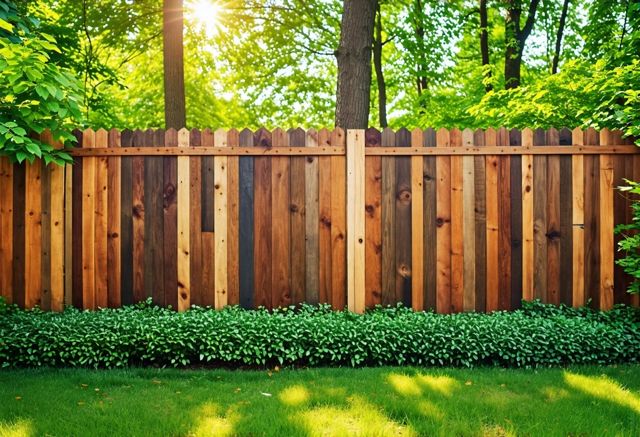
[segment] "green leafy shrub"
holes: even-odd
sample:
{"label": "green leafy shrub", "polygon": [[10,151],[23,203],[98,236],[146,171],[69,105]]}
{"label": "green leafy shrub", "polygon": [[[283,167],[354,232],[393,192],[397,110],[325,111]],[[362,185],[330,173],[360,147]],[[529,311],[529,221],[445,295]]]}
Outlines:
{"label": "green leafy shrub", "polygon": [[0,317],[0,362],[2,367],[71,366],[94,367],[214,365],[219,366],[374,366],[384,365],[529,367],[574,364],[600,364],[636,362],[640,359],[640,309],[619,307],[607,312],[525,303],[524,308],[514,312],[475,313],[440,315],[429,312],[415,312],[404,307],[379,308],[360,315],[345,311],[336,313],[327,306],[304,306],[273,311],[251,310],[229,307],[221,311],[195,307],[183,314],[150,305],[101,310],[93,312],[68,309],[62,313],[17,310],[11,306]]}
{"label": "green leafy shrub", "polygon": [[[616,232],[624,237],[619,242],[619,250],[625,253],[624,257],[615,262],[624,269],[624,271],[633,278],[628,290],[631,293],[640,293],[640,202],[637,197],[632,203],[632,222],[627,224],[621,224],[616,227]],[[628,186],[619,188],[623,191],[633,195],[640,195],[640,183],[627,180]]]}

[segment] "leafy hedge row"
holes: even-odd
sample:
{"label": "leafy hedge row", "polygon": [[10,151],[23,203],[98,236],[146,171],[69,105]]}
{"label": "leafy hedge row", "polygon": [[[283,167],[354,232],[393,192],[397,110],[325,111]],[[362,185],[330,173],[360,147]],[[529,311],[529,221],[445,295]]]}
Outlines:
{"label": "leafy hedge row", "polygon": [[602,364],[640,361],[640,309],[619,307],[607,312],[551,306],[537,303],[524,303],[523,309],[512,312],[476,313],[441,315],[402,308],[379,308],[362,315],[345,312],[334,312],[325,306],[305,306],[269,312],[265,310],[251,311],[233,307],[220,311],[198,308],[182,313],[145,304],[119,309],[106,309],[94,312],[69,309],[62,313],[18,310],[14,307],[0,305],[0,363],[1,367],[47,366],[120,367],[132,365],[179,366],[207,364],[220,366],[271,366],[275,365],[316,366],[422,365],[431,366],[480,366],[489,365],[511,367],[546,366],[572,364]]}

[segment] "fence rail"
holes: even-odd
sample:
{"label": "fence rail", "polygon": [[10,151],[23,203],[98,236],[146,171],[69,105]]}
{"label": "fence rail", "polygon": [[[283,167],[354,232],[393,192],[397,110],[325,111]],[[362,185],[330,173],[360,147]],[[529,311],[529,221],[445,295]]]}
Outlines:
{"label": "fence rail", "polygon": [[[79,147],[72,151],[76,163],[64,167],[14,164],[0,157],[0,295],[22,306],[59,310],[67,303],[82,308],[115,307],[151,297],[158,304],[185,310],[192,304],[220,307],[228,304],[274,307],[303,302],[324,302],[358,311],[377,304],[403,303],[418,309],[432,308],[441,313],[518,308],[521,299],[539,298],[547,302],[608,308],[618,302],[638,305],[638,298],[624,293],[630,279],[614,264],[615,250],[614,224],[631,221],[630,198],[614,188],[626,179],[640,180],[640,151],[617,132],[588,130],[397,130],[307,130],[201,130],[94,131],[77,132]],[[41,139],[60,147],[45,133]]]}

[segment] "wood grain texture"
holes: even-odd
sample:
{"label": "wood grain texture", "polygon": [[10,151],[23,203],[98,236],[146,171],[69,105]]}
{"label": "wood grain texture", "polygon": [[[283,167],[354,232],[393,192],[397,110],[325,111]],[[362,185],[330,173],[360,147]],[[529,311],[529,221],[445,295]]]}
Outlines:
{"label": "wood grain texture", "polygon": [[[307,163],[309,159],[317,164],[316,157],[309,156],[305,157],[290,157],[290,204],[289,208],[290,220],[290,231],[291,251],[290,298],[291,303],[295,303],[304,299],[306,287],[306,264],[307,260],[306,241],[306,232],[307,228],[306,217],[307,212],[306,205],[306,195],[307,185],[306,181]],[[288,139],[287,144],[304,144],[306,135],[303,129],[290,129],[287,133]],[[317,172],[315,177],[315,195],[317,199]],[[313,185],[314,178],[310,175],[310,184]],[[309,260],[313,264],[317,257]],[[310,193],[311,197],[314,193]]]}
{"label": "wood grain texture", "polygon": [[[272,200],[272,170],[271,159],[266,157],[256,157],[254,164],[254,247],[254,302],[256,306],[271,307],[272,299],[272,226],[271,220]],[[254,134],[254,146],[271,146],[271,133],[261,128]]]}
{"label": "wood grain texture", "polygon": [[[411,204],[412,200],[411,183],[411,157],[396,157],[395,217],[395,239],[396,243],[395,278],[395,302],[402,302],[404,306],[411,307],[412,247]],[[403,127],[396,132],[396,146],[401,147],[411,147],[411,133]]]}
{"label": "wood grain texture", "polygon": [[[214,159],[214,224],[215,228],[214,239],[214,246],[215,250],[214,261],[214,284],[215,290],[214,301],[216,309],[220,309],[226,306],[228,302],[228,198],[228,157],[224,156],[216,156]],[[215,130],[214,139],[216,147],[227,147],[227,133],[224,129]]]}
{"label": "wood grain texture", "polygon": [[[574,307],[579,307],[585,305],[585,270],[584,231],[584,186],[585,180],[584,173],[585,167],[583,155],[573,155],[571,159],[572,183],[572,294],[572,302]],[[584,141],[583,131],[576,127],[572,132],[572,143],[577,146],[582,145]]]}
{"label": "wood grain texture", "polygon": [[[227,301],[228,305],[239,305],[239,157],[230,155],[227,159],[227,261],[227,282],[228,296]],[[236,129],[232,129],[227,132],[227,147],[239,147],[239,133]]]}
{"label": "wood grain texture", "polygon": [[[290,196],[291,190],[290,157],[273,157],[271,162],[272,210],[271,228],[272,236],[272,292],[271,307],[276,308],[291,305],[291,243]],[[273,147],[286,147],[288,143],[288,137],[284,131],[278,128],[272,132]]]}
{"label": "wood grain texture", "polygon": [[[464,181],[463,156],[452,156],[451,158],[451,306],[453,312],[462,312],[464,307],[464,199]],[[462,147],[462,134],[460,130],[456,129],[450,129],[450,144],[457,147]]]}
{"label": "wood grain texture", "polygon": [[[390,157],[382,156],[382,171],[381,192],[382,196],[381,207],[382,247],[382,288],[381,301],[382,305],[394,305],[397,303],[395,294],[396,284],[396,268],[395,264],[396,254],[396,238],[395,234],[396,224],[395,216],[396,212],[395,206],[396,200],[396,172],[395,157]],[[395,133],[389,128],[385,128],[382,133],[382,147],[395,146]]]}
{"label": "wood grain texture", "polygon": [[[83,210],[82,219],[82,272],[83,277],[82,281],[83,309],[96,309],[95,282],[95,244],[96,236],[95,232],[96,214],[96,174],[97,158],[93,157],[83,158],[82,202],[81,206]],[[83,147],[88,148],[95,148],[95,131],[88,129],[83,132]]]}
{"label": "wood grain texture", "polygon": [[[178,259],[179,255],[176,249],[178,245],[178,215],[180,207],[177,203],[178,174],[178,162],[176,157],[164,157],[163,162],[163,187],[162,191],[163,211],[163,236],[164,248],[163,252],[164,262],[164,297],[166,304],[174,308],[179,308],[179,296]],[[168,148],[185,148],[180,143],[180,134],[172,129],[165,131],[157,130],[158,141],[162,141],[163,135],[165,144]],[[206,305],[213,305],[213,292],[209,293],[210,299],[202,302]],[[182,143],[187,142],[191,138],[186,138],[187,134],[182,132]],[[189,203],[183,203],[186,207]]]}
{"label": "wood grain texture", "polygon": [[[178,300],[177,305],[178,311],[184,311],[190,307],[190,211],[188,207],[189,203],[189,187],[190,177],[189,172],[190,168],[189,163],[189,157],[177,157],[177,184],[176,195],[178,208],[177,213],[177,288]],[[188,147],[190,136],[189,131],[185,129],[181,129],[178,133],[178,147]]]}
{"label": "wood grain texture", "polygon": [[[132,261],[133,269],[133,301],[137,303],[145,299],[144,270],[144,236],[145,232],[144,187],[144,158],[140,157],[135,157],[132,162],[133,172],[132,180],[133,188],[132,209],[133,231],[132,235],[133,255]],[[133,134],[133,144],[143,146],[143,131],[136,130]]]}
{"label": "wood grain texture", "polygon": [[[614,299],[614,255],[615,251],[614,242],[614,198],[613,194],[614,184],[614,164],[612,155],[600,155],[599,178],[599,226],[600,272],[600,285],[599,289],[600,299],[600,309],[604,310],[608,310],[613,307]],[[607,145],[611,143],[611,132],[607,129],[603,129],[600,133],[600,141],[602,145]]]}
{"label": "wood grain texture", "polygon": [[[305,281],[304,294],[294,289],[294,303],[300,303],[308,293],[317,295],[319,288],[319,225],[319,168],[318,157],[314,156],[310,156],[305,160],[304,169],[305,175],[304,196],[305,202],[304,211],[305,233],[304,237],[305,245]],[[306,147],[314,148],[318,148],[318,132],[312,129],[306,132],[305,137]]]}
{"label": "wood grain texture", "polygon": [[[463,254],[463,311],[474,311],[476,304],[476,247],[475,235],[476,231],[475,226],[475,172],[474,159],[471,155],[462,157],[463,197],[463,213],[462,224]],[[474,135],[473,131],[469,129],[465,129],[462,133],[462,146],[471,148],[474,144]]]}
{"label": "wood grain texture", "polygon": [[[121,225],[121,250],[120,254],[121,264],[121,305],[129,305],[134,303],[133,282],[133,215],[134,211],[133,204],[133,164],[134,158],[130,157],[122,157],[121,184],[121,215],[120,219]],[[121,146],[131,145],[133,138],[133,134],[131,130],[126,130],[121,133]],[[75,166],[73,170],[74,184],[75,190],[76,173],[79,167]],[[74,263],[78,255],[74,247],[73,255]],[[76,200],[74,196],[73,202],[74,212],[76,209]],[[77,287],[74,284],[74,293]]]}
{"label": "wood grain texture", "polygon": [[347,130],[347,233],[347,302],[349,310],[359,313],[363,313],[365,308],[365,184],[365,131],[360,129]]}
{"label": "wood grain texture", "polygon": [[[437,183],[436,157],[425,157],[423,163],[423,172],[424,187],[423,196],[424,200],[423,204],[424,208],[424,264],[425,280],[424,295],[425,309],[431,309],[436,310],[437,280],[437,209],[436,205]],[[430,147],[432,148],[436,146],[436,133],[432,128],[424,131],[423,135],[424,147]]]}
{"label": "wood grain texture", "polygon": [[7,157],[0,157],[0,295],[9,303],[13,303],[13,275],[12,271],[13,267],[13,166]]}
{"label": "wood grain texture", "polygon": [[[97,157],[96,162],[95,195],[95,302],[95,306],[101,308],[106,308],[108,305],[108,282],[107,278],[108,274],[108,216],[108,157]],[[101,129],[95,132],[95,148],[104,149],[108,147],[108,131]]]}
{"label": "wood grain texture", "polygon": [[[599,185],[600,171],[600,159],[596,156],[583,156],[585,181],[584,188],[584,248],[585,260],[584,264],[585,274],[585,299],[591,300],[591,305],[596,308],[600,308],[601,305],[600,300],[600,241],[599,237],[600,189]],[[598,132],[591,128],[587,128],[584,133],[584,143],[587,145],[598,145],[600,141]]]}
{"label": "wood grain texture", "polygon": [[[500,194],[499,188],[500,170],[499,156],[495,155],[488,155],[486,158],[486,168],[485,172],[486,188],[486,264],[487,268],[486,281],[486,309],[488,312],[498,310],[500,306],[500,266]],[[495,146],[497,142],[497,132],[492,129],[487,129],[485,133],[485,144],[488,146]]]}
{"label": "wood grain texture", "polygon": [[[203,158],[201,164],[201,219],[201,231],[200,235],[202,247],[201,267],[202,269],[202,284],[200,292],[200,297],[201,305],[210,306],[215,306],[215,286],[214,282],[215,260],[214,208],[214,161],[212,157]],[[207,128],[201,132],[201,146],[214,148],[214,132]]]}
{"label": "wood grain texture", "polygon": [[[523,293],[522,292],[522,260],[523,256],[522,247],[522,228],[523,224],[522,215],[522,156],[510,156],[510,170],[510,189],[509,197],[510,205],[510,225],[511,229],[510,242],[511,255],[510,298],[510,309],[514,310],[521,307]],[[520,130],[513,129],[509,131],[509,144],[512,146],[522,146],[522,135]]]}
{"label": "wood grain texture", "polygon": [[[318,158],[319,190],[319,224],[318,238],[319,242],[319,285],[318,294],[316,295],[313,290],[307,290],[306,298],[309,303],[316,303],[320,302],[325,303],[329,301],[331,295],[332,283],[332,276],[331,272],[332,264],[332,246],[331,231],[332,215],[331,194],[331,158],[322,156]],[[319,147],[329,146],[331,143],[331,134],[327,129],[323,129],[318,132],[318,143]]]}
{"label": "wood grain texture", "polygon": [[[533,182],[534,224],[534,298],[540,299],[546,302],[547,296],[547,239],[546,235],[547,229],[547,156],[533,156]],[[545,142],[545,131],[537,128],[534,132],[534,146],[542,146]]]}
{"label": "wood grain texture", "polygon": [[[424,264],[423,260],[424,252],[424,185],[423,158],[419,156],[410,157],[411,185],[411,257],[411,306],[415,311],[420,311],[424,310]],[[422,147],[424,142],[423,130],[415,129],[411,133],[411,145],[415,147]]]}
{"label": "wood grain texture", "polygon": [[[331,225],[331,305],[337,309],[344,309],[347,305],[347,256],[346,237],[347,233],[346,172],[346,156],[331,156],[330,160],[331,172]],[[331,134],[331,146],[345,147],[346,141],[345,132],[340,128],[336,128]],[[359,178],[364,184],[364,172]]]}
{"label": "wood grain texture", "polygon": [[[522,155],[521,162],[521,173],[522,177],[521,182],[522,188],[521,192],[522,200],[522,296],[525,301],[532,301],[534,298],[534,272],[535,268],[534,247],[534,198],[533,155]],[[525,128],[522,132],[522,143],[523,147],[529,147],[533,145],[533,131]]]}
{"label": "wood grain texture", "polygon": [[[107,225],[107,289],[108,293],[107,302],[109,307],[120,307],[122,302],[121,289],[121,279],[122,273],[121,262],[122,240],[121,236],[122,210],[123,205],[121,196],[122,190],[122,157],[109,157],[108,160]],[[108,148],[114,148],[121,147],[121,134],[117,129],[111,129],[108,135]]]}
{"label": "wood grain texture", "polygon": [[[190,164],[190,201],[189,205],[191,213],[190,218],[190,267],[191,289],[191,303],[194,305],[203,305],[203,264],[202,241],[202,183],[201,179],[202,175],[202,158],[198,156],[194,156],[189,158]],[[193,128],[190,132],[190,147],[202,147],[202,138],[201,131]]]}
{"label": "wood grain texture", "polygon": [[[560,244],[561,240],[560,225],[560,156],[551,155],[547,157],[547,178],[546,182],[547,208],[547,226],[546,230],[547,246],[547,302],[555,304],[560,304]],[[559,138],[558,131],[552,128],[547,131],[547,144],[559,144]]]}
{"label": "wood grain texture", "polygon": [[[164,171],[163,157],[144,157],[144,209],[145,213],[144,232],[144,281],[145,297],[152,298],[154,303],[161,306],[165,306],[164,249],[164,187],[163,183]],[[151,147],[155,141],[155,132],[150,129],[144,132],[144,147]],[[159,135],[164,141],[164,132],[160,130]]]}
{"label": "wood grain texture", "polygon": [[[499,230],[498,234],[499,240],[498,244],[499,262],[499,280],[498,284],[499,308],[503,310],[507,310],[511,309],[511,287],[512,253],[511,216],[511,198],[510,194],[511,156],[499,156],[498,161],[499,172],[498,187],[499,211]],[[497,131],[497,140],[498,146],[509,146],[509,133],[507,129],[502,128]]]}
{"label": "wood grain texture", "polygon": [[[50,252],[51,254],[49,262],[50,275],[50,309],[53,311],[62,311],[64,308],[64,285],[65,263],[64,259],[65,223],[64,224],[65,192],[64,182],[65,174],[65,166],[50,165],[47,169],[49,173],[50,189]],[[62,148],[62,143],[54,139],[51,144],[57,149]]]}
{"label": "wood grain texture", "polygon": [[64,196],[64,283],[64,306],[72,306],[73,276],[73,213],[73,166],[70,164],[65,164]]}
{"label": "wood grain texture", "polygon": [[[442,313],[451,313],[451,302],[451,191],[451,158],[447,156],[438,156],[436,159],[436,188],[437,192],[436,197],[436,203],[437,217],[436,221],[437,231],[436,243],[437,247],[436,251],[437,277],[436,281],[437,293],[436,304],[437,312]],[[440,128],[437,132],[437,147],[447,147],[449,144],[449,131]]]}
{"label": "wood grain texture", "polygon": [[[475,183],[474,181],[475,201],[475,256],[476,288],[475,292],[476,302],[476,311],[486,311],[487,262],[486,253],[487,252],[486,227],[486,160],[484,156],[475,156],[474,161]],[[474,132],[474,146],[481,148],[485,146],[485,135],[483,130],[479,129]]]}
{"label": "wood grain texture", "polygon": [[[365,305],[370,308],[381,303],[382,275],[381,271],[382,257],[381,212],[381,205],[382,191],[381,187],[382,173],[382,158],[377,156],[367,156],[365,160],[365,245],[365,267],[366,271],[365,282]],[[373,128],[365,130],[365,147],[379,147],[381,143],[381,132]]]}
{"label": "wood grain texture", "polygon": [[[240,208],[239,213],[239,283],[240,305],[245,308],[254,308],[254,157],[239,157],[239,176],[240,180],[239,197]],[[239,145],[248,147],[253,145],[253,134],[249,129],[245,129],[240,132],[239,139]]]}
{"label": "wood grain texture", "polygon": [[[571,156],[560,156],[560,179],[559,184],[560,194],[560,303],[571,306],[573,301],[572,297],[573,271],[572,260],[573,262],[573,238],[572,185],[573,181],[572,172],[572,160]],[[559,131],[559,139],[561,145],[570,145],[572,142],[572,134],[570,130],[565,128]]]}
{"label": "wood grain texture", "polygon": [[[51,200],[50,172],[44,162],[40,162],[41,170],[41,198],[41,219],[40,223],[41,235],[41,246],[40,255],[41,271],[40,275],[41,287],[39,291],[39,307],[46,311],[51,311],[51,250],[51,215],[50,217]],[[43,132],[40,136],[40,140],[47,143],[51,144],[51,137],[48,132]]]}
{"label": "wood grain texture", "polygon": [[[13,227],[12,231],[13,239],[13,270],[12,274],[13,294],[13,303],[25,307],[25,206],[26,165],[17,165],[13,167],[13,191],[12,195],[13,201]],[[75,233],[78,235],[77,241],[81,242],[79,233]],[[78,270],[81,279],[81,269]],[[81,189],[78,190],[81,196]]]}

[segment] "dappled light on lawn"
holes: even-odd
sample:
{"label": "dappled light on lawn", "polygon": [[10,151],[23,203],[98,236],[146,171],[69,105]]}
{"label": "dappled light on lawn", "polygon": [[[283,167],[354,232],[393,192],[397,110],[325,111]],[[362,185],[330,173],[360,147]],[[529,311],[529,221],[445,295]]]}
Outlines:
{"label": "dappled light on lawn", "polygon": [[0,436],[5,437],[29,437],[35,435],[31,421],[20,419],[12,423],[6,424],[0,423]]}
{"label": "dappled light on lawn", "polygon": [[287,388],[282,391],[279,395],[279,399],[285,404],[289,406],[299,406],[304,404],[308,402],[310,398],[310,394],[306,387],[300,385],[296,385]]}
{"label": "dappled light on lawn", "polygon": [[410,376],[399,374],[390,374],[388,380],[397,392],[406,396],[421,396],[423,393],[423,388],[447,396],[451,396],[454,389],[459,386],[459,382],[452,378],[447,376],[436,376],[419,374],[415,376]]}
{"label": "dappled light on lawn", "polygon": [[232,414],[228,417],[224,417],[224,414],[219,404],[208,402],[203,405],[200,408],[199,414],[196,420],[196,425],[190,434],[197,437],[202,436],[216,436],[223,437],[233,435],[233,425],[235,421],[234,415]]}
{"label": "dappled light on lawn", "polygon": [[628,408],[640,415],[640,397],[632,393],[628,390],[624,388],[617,382],[604,375],[598,377],[581,375],[569,372],[565,372],[564,378],[568,385],[576,389],[584,392],[594,397],[609,401]]}

